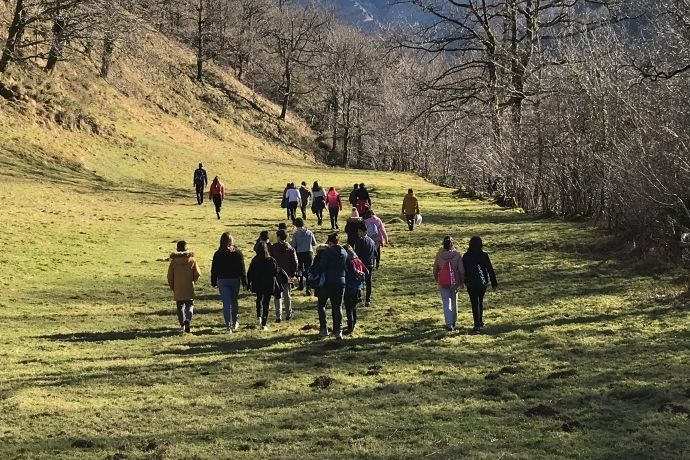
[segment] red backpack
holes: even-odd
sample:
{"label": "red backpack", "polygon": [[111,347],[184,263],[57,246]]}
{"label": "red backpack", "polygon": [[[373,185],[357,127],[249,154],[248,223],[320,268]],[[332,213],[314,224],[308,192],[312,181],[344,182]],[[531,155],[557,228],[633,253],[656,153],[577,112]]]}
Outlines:
{"label": "red backpack", "polygon": [[438,276],[438,283],[441,288],[449,289],[456,285],[456,277],[455,272],[449,260],[442,268]]}

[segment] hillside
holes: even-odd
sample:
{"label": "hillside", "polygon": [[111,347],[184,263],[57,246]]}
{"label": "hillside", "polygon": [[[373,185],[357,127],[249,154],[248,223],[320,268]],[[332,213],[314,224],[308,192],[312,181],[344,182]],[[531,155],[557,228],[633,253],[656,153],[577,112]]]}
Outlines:
{"label": "hillside", "polygon": [[[480,200],[458,199],[451,189],[436,186],[412,175],[328,168],[314,161],[312,134],[298,122],[276,123],[277,107],[257,97],[218,68],[204,86],[192,81],[192,55],[155,34],[141,41],[141,53],[120,59],[108,83],[96,78],[87,59],[60,64],[51,76],[30,67],[14,67],[2,80],[4,98],[0,98],[0,225],[4,252],[0,266],[0,311],[2,315],[0,385],[0,459],[284,459],[364,458],[375,459],[462,458],[687,458],[690,387],[688,381],[690,304],[681,277],[660,267],[633,264],[608,257],[610,238],[585,224],[538,218]],[[357,332],[341,342],[319,337],[314,298],[294,292],[295,321],[276,324],[270,315],[268,332],[255,327],[254,297],[243,292],[240,299],[240,330],[224,335],[218,291],[209,285],[210,263],[221,233],[229,230],[248,259],[259,231],[273,229],[286,217],[278,202],[285,182],[302,180],[335,187],[345,194],[353,182],[367,182],[377,212],[387,224],[392,243],[383,250],[381,269],[375,272],[373,306],[360,308]],[[481,234],[498,273],[499,289],[487,295],[484,332],[471,334],[471,313],[465,293],[459,295],[458,333],[446,333],[431,264],[444,236],[451,233],[463,251],[471,235]],[[166,278],[168,258],[179,238],[188,241],[201,267],[192,332],[181,335]],[[228,192],[220,221],[209,203],[195,204],[191,173],[199,161],[225,181]],[[425,222],[412,233],[395,219],[408,186],[418,194]],[[307,222],[322,243],[330,230],[316,226],[310,213]]]}
{"label": "hillside", "polygon": [[[77,56],[66,62],[60,62],[53,74],[47,75],[31,63],[11,66],[8,72],[0,76],[3,90],[0,99],[0,161],[6,174],[21,176],[37,172],[48,178],[58,179],[66,171],[89,180],[100,180],[123,185],[132,180],[152,180],[159,185],[180,186],[179,175],[187,179],[196,163],[204,160],[212,171],[227,173],[248,166],[248,161],[276,161],[299,164],[312,163],[316,147],[309,129],[298,121],[280,122],[276,121],[277,108],[236,81],[229,73],[209,64],[206,81],[200,84],[193,79],[193,54],[155,32],[137,38],[138,42],[130,45],[135,51],[119,54],[108,81],[98,78],[96,66],[89,59]],[[229,159],[234,165],[228,169]]]}

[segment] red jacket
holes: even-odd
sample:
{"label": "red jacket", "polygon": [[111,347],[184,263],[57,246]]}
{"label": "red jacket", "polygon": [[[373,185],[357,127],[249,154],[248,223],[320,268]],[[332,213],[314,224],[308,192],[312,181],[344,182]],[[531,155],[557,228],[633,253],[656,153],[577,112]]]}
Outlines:
{"label": "red jacket", "polygon": [[218,182],[219,183],[213,184],[211,186],[209,192],[209,200],[210,198],[211,200],[214,195],[220,195],[222,199],[224,196],[224,187],[222,183]]}
{"label": "red jacket", "polygon": [[340,196],[337,192],[333,191],[329,191],[327,194],[326,199],[326,203],[329,209],[336,209],[343,210],[342,203]]}

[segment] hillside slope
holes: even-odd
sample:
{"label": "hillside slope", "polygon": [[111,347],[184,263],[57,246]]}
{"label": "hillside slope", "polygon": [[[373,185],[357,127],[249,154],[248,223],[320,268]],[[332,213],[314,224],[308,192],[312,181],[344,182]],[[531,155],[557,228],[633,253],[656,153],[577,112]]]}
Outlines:
{"label": "hillside slope", "polygon": [[204,161],[212,173],[226,174],[247,168],[256,160],[311,165],[316,148],[311,131],[297,120],[280,123],[276,118],[278,110],[273,104],[250,91],[227,72],[209,63],[204,84],[192,79],[194,58],[188,50],[157,33],[147,33],[127,49],[137,50],[119,54],[108,81],[98,78],[96,66],[89,59],[77,56],[59,64],[53,74],[47,75],[31,63],[11,66],[8,72],[0,75],[3,95],[0,99],[0,163],[5,174],[21,176],[36,173],[48,179],[59,179],[67,171],[88,180],[98,179],[123,185],[130,181],[149,181],[168,186],[179,186],[180,175],[186,179],[197,162]]}

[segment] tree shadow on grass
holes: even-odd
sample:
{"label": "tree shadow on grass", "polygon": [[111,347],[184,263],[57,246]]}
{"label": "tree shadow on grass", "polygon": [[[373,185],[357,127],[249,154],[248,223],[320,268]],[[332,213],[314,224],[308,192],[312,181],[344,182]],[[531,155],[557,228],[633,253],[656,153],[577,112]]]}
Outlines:
{"label": "tree shadow on grass", "polygon": [[142,338],[159,338],[170,337],[179,335],[179,331],[168,328],[157,328],[155,329],[134,330],[120,331],[90,332],[81,332],[58,334],[39,336],[35,338],[57,341],[70,342],[100,342],[113,341],[134,340]]}

